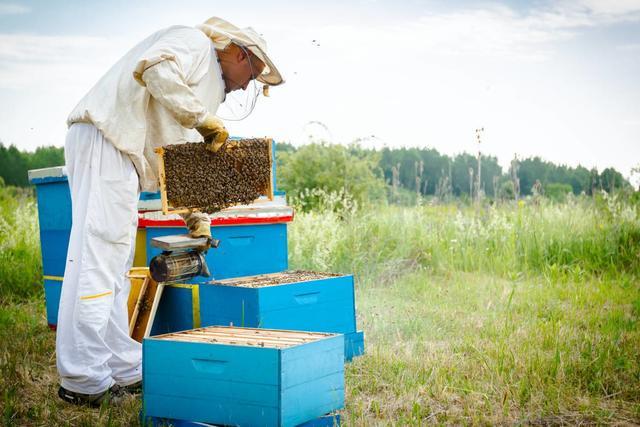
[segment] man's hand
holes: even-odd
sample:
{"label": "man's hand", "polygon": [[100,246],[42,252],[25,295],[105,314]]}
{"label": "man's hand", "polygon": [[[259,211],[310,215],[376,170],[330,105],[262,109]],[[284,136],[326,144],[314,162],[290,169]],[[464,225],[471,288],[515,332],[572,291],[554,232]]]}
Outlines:
{"label": "man's hand", "polygon": [[183,216],[191,237],[197,238],[198,237],[207,237],[211,239],[210,219],[208,215],[204,213],[200,212],[191,212]]}
{"label": "man's hand", "polygon": [[205,143],[209,144],[207,148],[213,152],[217,152],[223,144],[228,140],[229,134],[221,120],[210,114],[208,114],[202,124],[195,129],[203,136]]}

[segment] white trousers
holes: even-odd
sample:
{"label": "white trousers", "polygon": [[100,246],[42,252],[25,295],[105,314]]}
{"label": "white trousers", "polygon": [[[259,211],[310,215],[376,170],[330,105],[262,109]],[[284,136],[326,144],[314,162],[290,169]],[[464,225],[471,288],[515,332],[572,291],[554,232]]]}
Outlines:
{"label": "white trousers", "polygon": [[57,364],[62,386],[71,391],[89,394],[100,393],[114,384],[128,385],[141,380],[142,346],[129,336],[127,303],[130,287],[126,274],[132,265],[137,223],[138,177],[131,160],[112,145],[94,125],[77,123],[69,127],[65,145],[65,160],[72,201],[72,226],[59,309],[56,342]]}

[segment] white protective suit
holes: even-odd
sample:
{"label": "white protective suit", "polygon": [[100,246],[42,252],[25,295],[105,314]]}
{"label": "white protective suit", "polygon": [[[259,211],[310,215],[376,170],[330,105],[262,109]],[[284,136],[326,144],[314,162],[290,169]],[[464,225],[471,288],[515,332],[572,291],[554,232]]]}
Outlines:
{"label": "white protective suit", "polygon": [[137,223],[137,203],[139,190],[153,190],[157,188],[155,147],[173,143],[203,140],[192,128],[200,124],[208,113],[214,114],[224,97],[224,84],[213,42],[201,31],[192,27],[175,26],[158,32],[138,44],[113,66],[79,103],[68,119],[69,129],[65,146],[65,158],[72,200],[72,227],[59,310],[56,342],[57,364],[62,387],[73,392],[91,394],[103,392],[114,383],[128,385],[141,380],[141,345],[128,336],[127,300],[131,284],[125,276],[132,263]]}
{"label": "white protective suit", "polygon": [[214,46],[210,38],[198,29],[185,26],[174,26],[155,33],[137,45],[107,72],[79,103],[68,118],[68,124],[83,122],[94,124],[115,147],[130,157],[138,173],[141,191],[158,191],[157,156],[153,149],[168,144],[202,141],[202,137],[193,128],[201,124],[208,112],[214,114],[225,98],[224,83]]}

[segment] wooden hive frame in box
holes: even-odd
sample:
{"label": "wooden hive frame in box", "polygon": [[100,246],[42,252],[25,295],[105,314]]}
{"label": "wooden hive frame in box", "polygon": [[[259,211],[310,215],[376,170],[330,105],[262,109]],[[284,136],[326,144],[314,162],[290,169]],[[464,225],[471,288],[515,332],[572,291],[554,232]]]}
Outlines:
{"label": "wooden hive frame in box", "polygon": [[[168,199],[167,194],[165,167],[164,157],[165,151],[163,147],[159,147],[154,150],[158,156],[159,181],[162,209],[162,214],[174,214],[187,213],[194,209],[197,210],[197,207],[189,206],[171,206]],[[269,138],[263,138],[268,141],[268,145],[269,170],[270,170],[268,186],[265,195],[270,202],[274,197],[273,178],[273,140]],[[260,199],[256,199],[254,203],[260,202]]]}
{"label": "wooden hive frame in box", "polygon": [[222,326],[211,326],[191,330],[172,333],[155,336],[152,338],[168,340],[188,342],[211,343],[256,347],[279,348],[284,348],[316,341],[333,335],[335,334],[313,332],[282,330],[258,329],[242,328]]}

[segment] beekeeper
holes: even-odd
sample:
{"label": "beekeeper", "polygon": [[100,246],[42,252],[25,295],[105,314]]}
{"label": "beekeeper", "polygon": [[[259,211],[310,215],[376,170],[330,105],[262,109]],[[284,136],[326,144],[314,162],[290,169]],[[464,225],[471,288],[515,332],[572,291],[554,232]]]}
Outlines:
{"label": "beekeeper", "polygon": [[[114,400],[125,393],[139,390],[141,383],[141,345],[129,337],[127,303],[130,287],[126,274],[132,264],[137,223],[137,204],[140,191],[156,191],[158,186],[158,168],[154,148],[169,144],[205,140],[215,152],[229,135],[221,122],[214,115],[229,92],[257,88],[256,79],[267,87],[283,83],[283,79],[267,54],[265,41],[251,28],[239,28],[220,18],[212,18],[197,27],[175,26],[156,32],[133,48],[103,76],[78,104],[69,117],[65,149],[65,159],[72,202],[72,226],[59,310],[56,342],[57,366],[60,377],[59,397],[68,402],[96,406],[108,397]],[[208,216],[195,214],[186,219],[192,235],[210,235],[210,222]]]}

